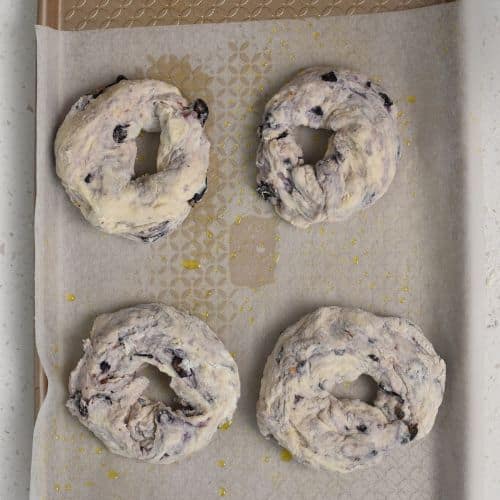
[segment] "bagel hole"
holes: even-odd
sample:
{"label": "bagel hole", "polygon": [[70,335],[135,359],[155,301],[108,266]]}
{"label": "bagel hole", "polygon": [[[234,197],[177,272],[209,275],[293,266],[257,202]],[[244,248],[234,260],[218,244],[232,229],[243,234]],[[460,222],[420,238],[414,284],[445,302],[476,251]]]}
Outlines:
{"label": "bagel hole", "polygon": [[137,152],[134,167],[134,174],[132,179],[136,179],[144,175],[150,175],[157,172],[156,164],[157,160],[157,155],[160,143],[160,133],[147,133],[142,131],[136,139]]}
{"label": "bagel hole", "polygon": [[363,374],[353,381],[335,385],[328,391],[338,399],[347,399],[352,400],[357,399],[373,406],[377,396],[378,385],[373,378],[367,375]]}
{"label": "bagel hole", "polygon": [[304,162],[306,164],[314,165],[315,163],[324,158],[328,147],[328,142],[332,134],[332,131],[324,129],[314,129],[303,126],[298,126],[294,132],[294,136],[297,143],[302,149]]}
{"label": "bagel hole", "polygon": [[155,366],[148,364],[144,364],[136,373],[136,375],[145,377],[149,380],[149,384],[141,395],[153,401],[162,401],[168,406],[175,407],[177,403],[177,397],[174,391],[170,387],[171,377],[157,369]]}

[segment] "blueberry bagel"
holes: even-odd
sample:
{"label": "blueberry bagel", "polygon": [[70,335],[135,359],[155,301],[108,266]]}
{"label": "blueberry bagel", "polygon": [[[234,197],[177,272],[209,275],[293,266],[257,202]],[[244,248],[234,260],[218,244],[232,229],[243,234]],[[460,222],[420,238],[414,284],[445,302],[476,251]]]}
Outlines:
{"label": "blueberry bagel", "polygon": [[[82,96],[72,107],[58,131],[55,144],[56,170],[71,200],[91,224],[105,232],[150,243],[171,232],[184,221],[193,205],[200,200],[206,189],[206,177],[209,161],[209,143],[202,128],[209,113],[206,105],[200,98],[189,104],[176,87],[161,81],[121,79],[116,83],[95,94]],[[155,173],[134,178],[134,165],[137,149],[135,140],[141,132],[161,132]]]}
{"label": "blueberry bagel", "polygon": [[[422,438],[430,432],[443,397],[445,382],[445,364],[417,326],[407,320],[393,317],[380,317],[362,310],[336,307],[324,307],[306,316],[283,332],[265,366],[257,409],[257,419],[260,430],[265,437],[273,437],[299,461],[317,468],[341,472],[347,472],[374,464],[393,449]],[[337,398],[333,393],[335,384],[355,381],[362,373],[371,377],[378,385],[376,399],[372,405],[358,399]]]}
{"label": "blueberry bagel", "polygon": [[[90,337],[84,341],[84,355],[70,376],[68,408],[71,413],[103,442],[111,452],[127,457],[154,463],[173,463],[207,446],[220,424],[232,417],[241,391],[237,367],[233,359],[222,343],[208,326],[197,318],[162,304],[145,304],[98,316],[93,325]],[[136,373],[146,364],[151,365],[171,377],[170,388],[177,394],[178,402],[175,406],[149,399],[142,394],[149,383],[147,378]]]}
{"label": "blueberry bagel", "polygon": [[[265,199],[271,202],[280,216],[297,227],[306,227],[313,223],[344,220],[360,210],[370,206],[383,196],[394,178],[399,158],[399,139],[395,119],[397,112],[392,100],[382,88],[365,77],[346,70],[333,70],[329,67],[315,67],[300,72],[273,97],[266,105],[262,123],[259,129],[260,143],[257,154],[257,191]],[[304,162],[303,153],[294,136],[294,131],[299,125],[315,129],[326,129],[332,132],[324,158],[312,166]]]}

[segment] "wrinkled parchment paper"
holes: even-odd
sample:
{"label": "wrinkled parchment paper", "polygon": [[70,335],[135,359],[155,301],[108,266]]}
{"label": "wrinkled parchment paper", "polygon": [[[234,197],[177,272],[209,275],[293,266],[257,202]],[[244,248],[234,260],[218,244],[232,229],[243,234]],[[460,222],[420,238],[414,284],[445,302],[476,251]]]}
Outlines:
{"label": "wrinkled parchment paper", "polygon": [[[463,393],[467,383],[464,286],[464,179],[460,137],[460,78],[457,51],[457,5],[450,4],[406,12],[347,17],[156,28],[76,32],[64,32],[38,27],[37,187],[36,218],[36,337],[38,350],[49,381],[49,392],[36,421],[31,490],[31,498],[114,499],[211,499],[223,494],[236,499],[385,499],[463,498],[463,475],[467,455],[462,439],[468,426]],[[448,365],[447,392],[433,432],[424,440],[396,451],[377,467],[345,475],[315,471],[292,461],[282,461],[280,447],[260,436],[255,423],[255,407],[263,365],[282,329],[319,305],[331,304],[359,306],[378,313],[406,316],[420,324]],[[208,448],[178,465],[162,466],[139,463],[112,455],[64,408],[68,375],[82,354],[82,343],[96,314],[146,301],[162,301],[197,314],[214,329],[237,359],[243,391],[232,427],[218,432]],[[203,97],[211,108],[208,130],[212,145],[208,193],[179,231],[150,247],[100,233],[87,224],[70,203],[55,174],[52,146],[57,127],[77,96],[111,82],[118,76],[163,78],[175,82],[189,98]],[[385,86],[398,105],[403,154],[400,168],[387,195],[374,207],[345,222],[298,230],[279,219],[255,193],[255,132],[265,101],[298,70],[313,64],[327,64],[359,70]],[[154,155],[154,138],[143,144],[137,160],[143,170]],[[186,260],[197,261],[199,268],[185,269]]]}

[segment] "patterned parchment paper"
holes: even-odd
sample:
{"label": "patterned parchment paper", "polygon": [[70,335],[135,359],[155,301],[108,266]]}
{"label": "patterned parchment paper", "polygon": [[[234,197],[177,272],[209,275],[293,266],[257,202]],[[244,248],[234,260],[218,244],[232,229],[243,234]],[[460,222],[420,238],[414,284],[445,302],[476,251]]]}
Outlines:
{"label": "patterned parchment paper", "polygon": [[[460,111],[456,5],[450,4],[403,12],[342,17],[90,32],[61,32],[38,27],[37,194],[36,219],[36,333],[38,350],[49,381],[49,392],[39,414],[35,430],[31,498],[125,499],[204,498],[334,499],[390,498],[395,499],[462,498],[466,455],[462,439],[468,425],[463,396],[468,383],[465,344],[463,196],[465,190],[460,139]],[[264,362],[281,330],[307,312],[325,303],[358,306],[380,313],[407,316],[420,324],[448,365],[447,391],[435,428],[428,438],[397,451],[377,467],[348,475],[326,474],[283,459],[280,448],[259,436],[255,421],[255,406]],[[81,345],[96,314],[139,302],[160,300],[199,315],[218,333],[239,364],[243,394],[232,426],[218,433],[209,447],[181,464],[166,466],[141,464],[112,455],[64,409],[68,374],[82,354]],[[55,175],[52,148],[56,128],[73,102],[82,93],[112,81],[116,76],[164,78],[177,84],[188,97],[203,97],[212,109],[207,129],[212,145],[208,193],[177,233],[149,247],[98,232],[87,224],[67,198]],[[284,223],[255,193],[255,130],[265,102],[297,69],[323,62],[359,70],[385,85],[398,104],[403,150],[402,164],[387,195],[373,208],[343,223],[320,225],[304,231]],[[143,145],[137,161],[144,167],[152,151]]]}
{"label": "patterned parchment paper", "polygon": [[105,28],[172,25],[177,24],[214,23],[242,21],[314,17],[382,12],[417,8],[454,0],[215,0],[42,0],[38,0],[38,20],[39,24],[65,30],[83,30]]}

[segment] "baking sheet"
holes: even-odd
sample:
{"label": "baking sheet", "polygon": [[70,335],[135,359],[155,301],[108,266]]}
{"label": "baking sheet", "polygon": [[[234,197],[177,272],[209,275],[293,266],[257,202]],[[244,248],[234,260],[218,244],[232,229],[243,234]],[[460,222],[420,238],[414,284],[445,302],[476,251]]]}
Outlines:
{"label": "baking sheet", "polygon": [[106,28],[205,23],[238,22],[249,20],[258,20],[314,17],[358,14],[411,9],[454,0],[290,0],[219,0],[215,2],[210,0],[53,0],[38,0],[38,20],[39,24],[65,30],[82,30]]}
{"label": "baking sheet", "polygon": [[[49,391],[35,427],[31,498],[215,498],[223,491],[231,498],[463,498],[467,456],[463,437],[468,425],[466,335],[464,197],[466,190],[461,148],[457,7],[452,4],[406,12],[349,17],[72,33],[37,27],[38,57],[36,256],[36,334],[38,351],[49,381]],[[280,460],[280,448],[259,436],[255,421],[255,406],[263,364],[281,330],[313,308],[328,304],[360,306],[378,313],[408,316],[420,324],[448,365],[447,391],[435,428],[428,438],[397,451],[377,467],[348,475],[330,474]],[[140,302],[159,300],[187,310],[206,320],[236,357],[242,381],[242,396],[232,427],[218,433],[209,447],[181,464],[165,467],[133,462],[110,454],[64,408],[68,375],[81,355],[81,340],[87,336],[95,314]],[[188,97],[203,97],[212,109],[207,131],[213,143],[208,193],[178,232],[150,247],[100,233],[84,222],[76,208],[71,206],[53,171],[52,143],[56,129],[72,102],[84,92],[113,80],[117,76],[166,78],[177,84]],[[402,165],[389,192],[375,207],[343,223],[319,225],[303,232],[279,220],[254,191],[255,130],[266,99],[298,69],[317,63],[327,63],[359,70],[385,85],[401,110],[399,121],[403,143]],[[182,266],[183,259],[197,259],[201,268],[189,271]],[[217,467],[217,460],[225,460],[226,468]]]}

